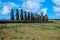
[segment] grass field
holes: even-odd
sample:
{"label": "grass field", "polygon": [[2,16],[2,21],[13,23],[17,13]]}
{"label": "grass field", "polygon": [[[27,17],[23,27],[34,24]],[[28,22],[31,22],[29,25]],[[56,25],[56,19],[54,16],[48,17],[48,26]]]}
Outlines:
{"label": "grass field", "polygon": [[54,20],[53,19],[54,23],[8,23],[0,24],[0,40],[60,40],[60,20]]}

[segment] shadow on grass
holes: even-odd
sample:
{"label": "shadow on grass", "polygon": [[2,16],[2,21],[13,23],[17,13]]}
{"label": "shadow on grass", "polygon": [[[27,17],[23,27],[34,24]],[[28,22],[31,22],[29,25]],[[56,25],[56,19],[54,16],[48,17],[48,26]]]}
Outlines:
{"label": "shadow on grass", "polygon": [[11,27],[1,26],[0,25],[0,29],[10,28]]}

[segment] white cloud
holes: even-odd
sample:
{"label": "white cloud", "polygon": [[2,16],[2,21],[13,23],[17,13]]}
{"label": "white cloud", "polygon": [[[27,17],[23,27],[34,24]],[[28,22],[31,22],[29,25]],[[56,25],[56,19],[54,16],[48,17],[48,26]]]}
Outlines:
{"label": "white cloud", "polygon": [[40,2],[44,2],[46,0],[19,0],[23,2],[30,1],[39,3]]}
{"label": "white cloud", "polygon": [[38,3],[34,2],[34,3],[31,1],[26,1],[28,2],[24,2],[22,5],[22,8],[27,11],[30,11],[33,12],[31,11],[35,12],[39,11],[41,5]]}
{"label": "white cloud", "polygon": [[42,11],[44,12],[44,16],[47,12],[47,8],[43,8]]}
{"label": "white cloud", "polygon": [[7,14],[9,12],[9,8],[6,6],[4,6],[2,12],[0,13],[5,14]]}
{"label": "white cloud", "polygon": [[59,12],[60,11],[60,7],[55,6],[53,7],[55,12]]}
{"label": "white cloud", "polygon": [[60,13],[58,12],[57,11],[55,15],[57,16],[60,16]]}
{"label": "white cloud", "polygon": [[41,5],[40,2],[44,2],[44,0],[28,0],[24,2],[23,3],[21,7],[23,10],[32,12],[39,13],[41,10],[42,3]]}
{"label": "white cloud", "polygon": [[16,7],[16,8],[20,6],[15,4],[16,3],[6,2],[8,3],[3,3],[3,9],[1,10],[1,14],[8,14],[12,8]]}
{"label": "white cloud", "polygon": [[60,6],[60,0],[52,0],[55,4]]}
{"label": "white cloud", "polygon": [[2,3],[0,0],[0,5],[1,7],[1,3]]}
{"label": "white cloud", "polygon": [[52,0],[56,5],[57,6],[53,6],[53,9],[56,14],[56,16],[60,16],[60,0]]}
{"label": "white cloud", "polygon": [[60,16],[60,7],[56,6],[54,6],[53,9],[56,15],[56,16]]}
{"label": "white cloud", "polygon": [[53,8],[56,16],[60,16],[60,7],[58,7],[54,6]]}
{"label": "white cloud", "polygon": [[1,5],[1,0],[0,3]]}
{"label": "white cloud", "polygon": [[[33,0],[35,2],[44,2],[46,0]],[[31,0],[31,1],[32,1],[32,0]]]}

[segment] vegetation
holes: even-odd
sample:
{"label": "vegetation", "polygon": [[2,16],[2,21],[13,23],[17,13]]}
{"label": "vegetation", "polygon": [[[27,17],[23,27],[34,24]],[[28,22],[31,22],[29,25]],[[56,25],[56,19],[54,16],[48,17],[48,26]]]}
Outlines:
{"label": "vegetation", "polygon": [[[60,20],[54,20],[53,19],[54,23],[10,23],[0,24],[0,40],[60,40]],[[51,21],[52,21],[52,20],[51,19]]]}

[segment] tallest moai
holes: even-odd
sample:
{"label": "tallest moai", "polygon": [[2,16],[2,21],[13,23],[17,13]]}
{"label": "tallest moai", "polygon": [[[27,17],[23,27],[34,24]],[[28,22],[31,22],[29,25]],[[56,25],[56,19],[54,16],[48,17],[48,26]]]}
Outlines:
{"label": "tallest moai", "polygon": [[19,12],[17,8],[16,11],[16,20],[19,20]]}
{"label": "tallest moai", "polygon": [[10,17],[12,21],[13,19],[14,21],[14,16],[13,9],[11,9]]}

